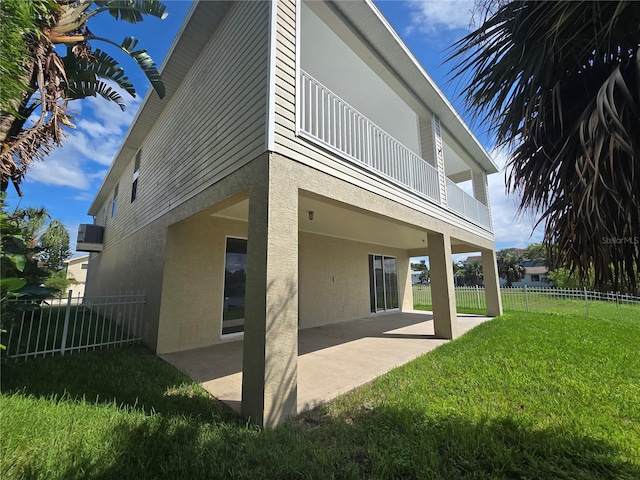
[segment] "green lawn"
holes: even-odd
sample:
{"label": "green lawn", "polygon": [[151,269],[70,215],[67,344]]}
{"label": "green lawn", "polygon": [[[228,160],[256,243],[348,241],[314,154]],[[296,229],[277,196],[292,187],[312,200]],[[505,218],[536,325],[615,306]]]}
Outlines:
{"label": "green lawn", "polygon": [[[617,315],[620,311],[624,315],[635,315],[640,319],[640,303],[630,303],[589,299],[586,303],[583,297],[577,298],[570,296],[567,290],[548,289],[546,293],[541,293],[539,289],[527,293],[521,288],[501,288],[501,295],[503,312],[519,312],[560,313],[578,314],[593,317],[606,317],[610,315]],[[484,289],[475,290],[471,287],[455,288],[457,313],[487,315]],[[431,294],[431,287],[413,286],[414,309],[432,311]],[[573,292],[578,296],[583,295],[578,291]]]}
{"label": "green lawn", "polygon": [[88,478],[113,479],[136,478],[491,478],[640,479],[640,319],[634,312],[622,313],[614,307],[607,317],[512,313],[479,326],[468,334],[317,409],[292,419],[283,427],[267,431],[247,424],[166,363],[138,347],[93,352],[2,365],[0,478]]}

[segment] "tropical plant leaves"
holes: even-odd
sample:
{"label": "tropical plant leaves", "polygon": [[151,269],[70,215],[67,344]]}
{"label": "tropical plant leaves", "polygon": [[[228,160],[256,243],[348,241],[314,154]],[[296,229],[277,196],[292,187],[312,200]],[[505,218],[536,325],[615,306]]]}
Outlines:
{"label": "tropical plant leaves", "polygon": [[105,99],[117,103],[123,112],[126,108],[126,105],[121,95],[115,90],[104,82],[97,80],[93,81],[82,81],[71,83],[69,86],[69,96],[73,99],[85,98],[89,96],[100,96]]}
{"label": "tropical plant leaves", "polygon": [[125,75],[124,69],[120,67],[116,60],[106,53],[98,49],[91,53],[91,59],[82,59],[74,58],[69,56],[65,57],[65,63],[67,67],[68,76],[72,77],[76,82],[81,81],[94,81],[98,78],[112,81],[132,96],[135,97],[136,93],[134,86]]}
{"label": "tropical plant leaves", "polygon": [[93,2],[102,9],[106,9],[117,20],[122,20],[131,23],[136,23],[143,20],[143,15],[151,15],[163,19],[167,17],[166,6],[157,0],[97,0]]}
{"label": "tropical plant leaves", "polygon": [[554,266],[565,266],[585,279],[592,264],[597,287],[637,289],[640,262],[640,4],[632,2],[564,2],[515,0],[500,7],[483,25],[456,44],[450,60],[455,62],[453,77],[464,80],[468,85],[464,91],[466,103],[475,111],[475,120],[483,122],[501,145],[510,150],[508,190],[520,196],[520,209],[537,212],[545,229],[544,241]]}
{"label": "tropical plant leaves", "polygon": [[153,88],[161,99],[165,96],[165,88],[155,63],[152,58],[148,55],[146,50],[134,50],[138,42],[138,40],[131,36],[125,38],[120,45],[121,50],[130,55],[134,59],[150,81]]}

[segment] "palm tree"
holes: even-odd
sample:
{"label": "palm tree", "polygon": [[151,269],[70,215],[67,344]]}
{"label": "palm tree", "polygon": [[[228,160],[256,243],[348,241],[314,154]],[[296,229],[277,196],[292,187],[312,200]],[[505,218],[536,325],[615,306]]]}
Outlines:
{"label": "palm tree", "polygon": [[[155,64],[145,50],[136,49],[137,39],[128,36],[120,43],[92,34],[86,23],[97,15],[107,12],[117,20],[135,23],[143,20],[143,15],[151,15],[160,18],[166,18],[165,6],[157,0],[31,0],[13,11],[23,25],[31,21],[31,28],[22,34],[26,47],[26,58],[18,56],[15,61],[21,74],[14,83],[19,93],[4,101],[0,118],[0,172],[3,192],[12,181],[20,195],[19,185],[30,163],[47,155],[55,146],[59,146],[65,134],[64,127],[73,127],[72,117],[67,110],[68,101],[97,95],[115,102],[124,110],[124,99],[106,82],[112,82],[134,97],[135,89],[116,60],[102,50],[94,49],[88,42],[101,42],[114,46],[132,57],[142,69],[161,99],[164,95],[164,87]],[[62,56],[56,49],[57,44],[66,46],[66,55]],[[12,22],[12,17],[3,9],[3,22]],[[24,127],[31,115],[38,116],[33,125]]]}
{"label": "palm tree", "polygon": [[495,0],[493,11],[479,28],[455,44],[452,56],[454,78],[469,80],[464,92],[466,104],[475,110],[476,119],[488,126],[500,146],[506,147],[510,154],[507,173],[509,192],[518,194],[520,211],[528,210],[538,214],[545,231],[543,243],[551,257],[551,267],[564,266],[585,280],[591,265],[597,287],[610,283],[616,288],[625,287],[635,291],[640,263],[640,11],[640,3],[629,1],[596,2],[590,1],[559,2],[555,1]]}
{"label": "palm tree", "polygon": [[40,256],[46,267],[53,272],[60,271],[64,266],[64,261],[71,256],[70,245],[70,237],[66,228],[59,219],[53,219],[39,238],[41,250]]}
{"label": "palm tree", "polygon": [[476,286],[482,284],[483,278],[482,263],[477,260],[473,260],[463,264],[462,273],[462,277],[464,281],[465,286]]}
{"label": "palm tree", "polygon": [[512,249],[505,249],[498,252],[496,257],[497,263],[498,273],[500,277],[506,279],[507,283],[506,286],[511,287],[513,282],[521,280],[525,276],[526,271],[523,265],[524,260],[522,256]]}
{"label": "palm tree", "polygon": [[14,214],[14,217],[19,221],[22,226],[24,239],[30,248],[36,248],[40,236],[45,230],[45,226],[50,218],[50,214],[45,207],[28,207],[23,209],[17,209]]}

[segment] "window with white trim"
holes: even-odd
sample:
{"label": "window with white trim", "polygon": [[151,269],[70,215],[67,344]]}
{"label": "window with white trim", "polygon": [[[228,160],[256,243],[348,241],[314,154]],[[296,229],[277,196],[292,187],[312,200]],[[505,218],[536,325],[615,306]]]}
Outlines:
{"label": "window with white trim", "polygon": [[138,184],[139,180],[140,161],[142,149],[139,149],[136,155],[134,165],[134,169],[132,182],[131,195],[131,202],[134,202],[137,197]]}
{"label": "window with white trim", "polygon": [[119,183],[115,185],[114,193],[111,208],[111,217],[114,217],[116,213],[117,209],[118,194],[119,188]]}

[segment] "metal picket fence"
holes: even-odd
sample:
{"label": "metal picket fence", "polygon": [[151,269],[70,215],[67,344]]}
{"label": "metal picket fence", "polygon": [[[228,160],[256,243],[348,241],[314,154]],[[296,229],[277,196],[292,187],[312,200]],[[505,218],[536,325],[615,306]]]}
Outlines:
{"label": "metal picket fence", "polygon": [[[523,287],[500,287],[503,311],[545,312],[566,311],[589,314],[592,307],[602,302],[611,303],[622,306],[637,307],[640,316],[640,297],[613,292],[600,292],[583,289],[563,289],[552,287]],[[456,304],[458,309],[467,309],[482,310],[486,308],[484,287],[455,287]],[[414,285],[413,290],[414,305],[432,305],[431,286]]]}
{"label": "metal picket fence", "polygon": [[51,299],[38,304],[17,299],[11,300],[9,307],[3,315],[3,328],[8,331],[2,335],[2,342],[6,347],[5,358],[25,358],[44,357],[48,355],[72,353],[86,350],[139,343],[142,337],[142,317],[145,300],[145,293],[128,293],[96,296],[74,297],[71,290],[66,298]]}

